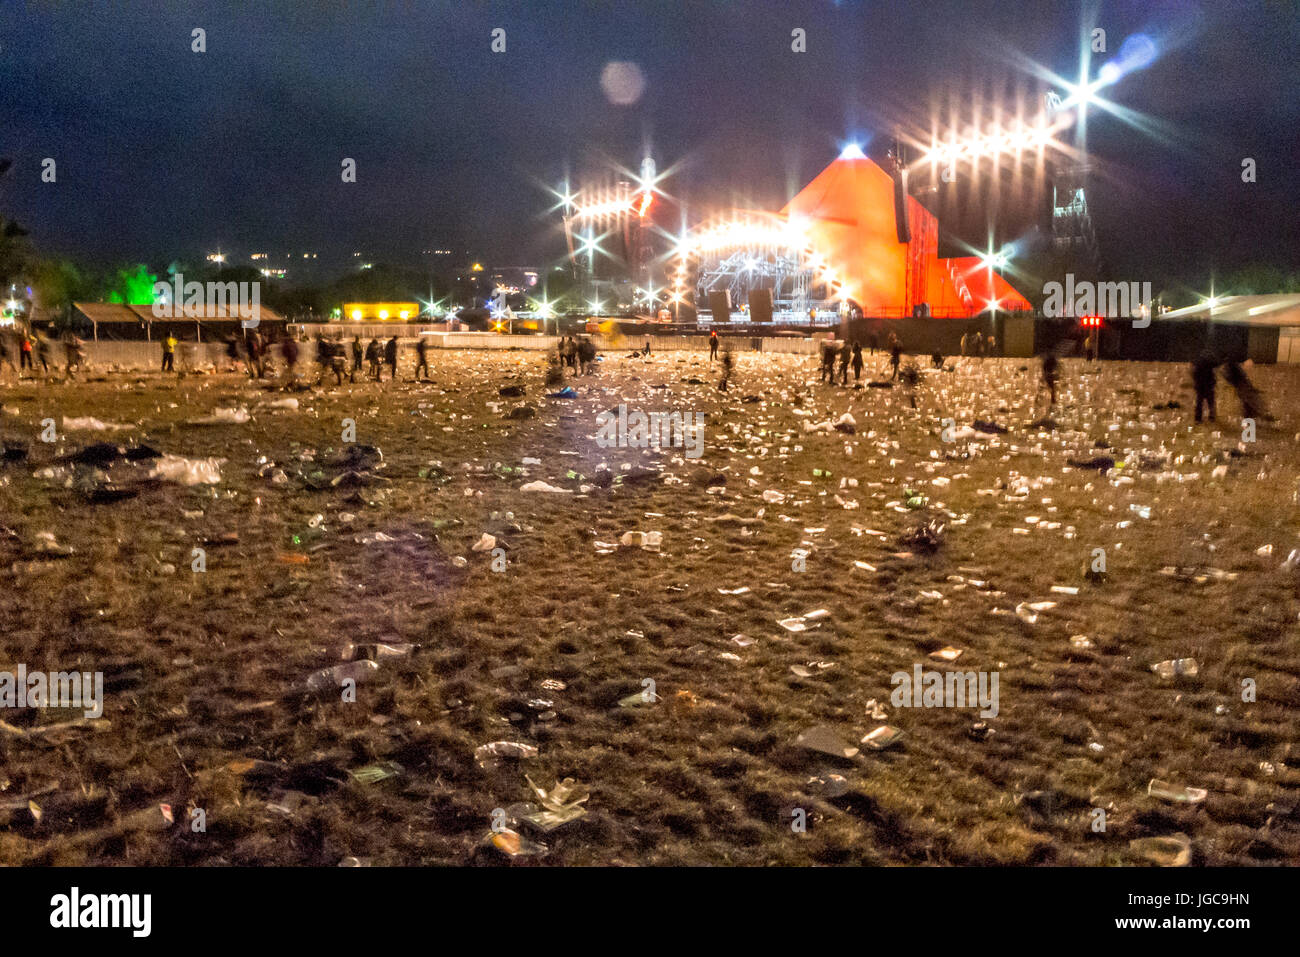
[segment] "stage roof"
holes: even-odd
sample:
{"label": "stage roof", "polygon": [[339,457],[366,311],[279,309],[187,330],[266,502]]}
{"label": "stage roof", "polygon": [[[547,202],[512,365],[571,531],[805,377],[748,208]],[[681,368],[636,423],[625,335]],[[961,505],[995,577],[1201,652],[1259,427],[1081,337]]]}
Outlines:
{"label": "stage roof", "polygon": [[1187,320],[1209,320],[1226,323],[1273,327],[1300,326],[1300,294],[1227,296],[1218,298],[1213,306],[1203,303],[1164,313],[1155,318],[1156,322]]}

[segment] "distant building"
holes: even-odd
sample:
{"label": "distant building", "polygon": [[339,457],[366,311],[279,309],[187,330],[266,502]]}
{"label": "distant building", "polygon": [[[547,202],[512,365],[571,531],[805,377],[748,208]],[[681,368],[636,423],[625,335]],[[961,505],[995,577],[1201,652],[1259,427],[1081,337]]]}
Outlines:
{"label": "distant building", "polygon": [[414,322],[419,320],[421,309],[419,302],[349,302],[342,305],[342,318],[347,321],[370,322]]}
{"label": "distant building", "polygon": [[517,266],[504,266],[494,268],[491,273],[491,279],[495,286],[504,287],[510,290],[527,293],[534,289],[538,285],[542,271],[539,267]]}
{"label": "distant building", "polygon": [[[153,306],[90,302],[73,302],[73,320],[91,340],[140,340],[157,341],[171,333],[181,340],[196,341],[213,341],[243,331],[242,321],[236,310],[208,306],[199,316],[180,316],[173,318],[158,318],[153,313]],[[269,307],[259,306],[257,331],[273,340],[284,333],[286,319]]]}

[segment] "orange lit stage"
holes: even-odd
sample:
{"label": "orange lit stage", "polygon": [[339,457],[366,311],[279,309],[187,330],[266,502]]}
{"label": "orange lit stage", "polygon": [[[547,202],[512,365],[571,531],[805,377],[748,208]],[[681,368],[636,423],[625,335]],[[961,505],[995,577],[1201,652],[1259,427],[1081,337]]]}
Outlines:
{"label": "orange lit stage", "polygon": [[931,316],[943,318],[968,318],[990,309],[1012,312],[1031,309],[1030,302],[975,256],[949,259],[937,258],[938,220],[912,196],[908,196],[911,242],[899,243],[895,220],[893,177],[857,150],[846,150],[790,201],[780,214],[806,235],[811,246],[828,264],[845,300],[851,300],[866,316],[909,317],[920,303],[928,304]]}

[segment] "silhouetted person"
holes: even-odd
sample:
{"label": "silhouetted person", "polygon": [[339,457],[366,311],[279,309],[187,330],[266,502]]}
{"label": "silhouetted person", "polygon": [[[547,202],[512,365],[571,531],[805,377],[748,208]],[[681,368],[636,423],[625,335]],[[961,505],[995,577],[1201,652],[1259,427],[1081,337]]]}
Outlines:
{"label": "silhouetted person", "polygon": [[889,337],[890,359],[890,365],[892,370],[891,381],[896,380],[899,374],[899,370],[902,352],[902,347],[896,335],[891,332]]}
{"label": "silhouetted person", "polygon": [[384,357],[385,363],[390,367],[390,379],[396,380],[397,374],[398,352],[398,339],[395,334],[385,345],[384,350]]}
{"label": "silhouetted person", "polygon": [[1216,370],[1218,362],[1210,353],[1203,353],[1192,363],[1192,377],[1196,395],[1195,423],[1201,423],[1203,414],[1203,407],[1207,407],[1209,422],[1216,421],[1216,389],[1217,381]]}
{"label": "silhouetted person", "polygon": [[361,371],[363,360],[363,349],[359,335],[356,335],[351,344],[352,363],[351,372],[351,381],[355,382],[355,376],[357,372]]}
{"label": "silhouetted person", "polygon": [[430,378],[428,359],[428,350],[429,346],[427,337],[421,335],[417,340],[416,348],[417,356],[417,365],[415,371],[415,378],[419,380],[422,369],[425,379]]}
{"label": "silhouetted person", "polygon": [[834,384],[834,365],[838,351],[833,341],[825,341],[820,346],[821,368],[819,381]]}
{"label": "silhouetted person", "polygon": [[1060,373],[1059,366],[1059,360],[1054,352],[1050,351],[1044,353],[1040,356],[1041,364],[1041,371],[1042,387],[1046,387],[1049,392],[1050,399],[1049,408],[1056,406]]}
{"label": "silhouetted person", "polygon": [[862,370],[864,363],[862,353],[862,347],[860,343],[855,341],[852,348],[852,366],[854,374],[855,383],[860,382]]}
{"label": "silhouetted person", "polygon": [[709,339],[710,353],[709,359],[710,363],[713,361],[717,354],[719,345],[719,338],[715,330],[711,330]]}

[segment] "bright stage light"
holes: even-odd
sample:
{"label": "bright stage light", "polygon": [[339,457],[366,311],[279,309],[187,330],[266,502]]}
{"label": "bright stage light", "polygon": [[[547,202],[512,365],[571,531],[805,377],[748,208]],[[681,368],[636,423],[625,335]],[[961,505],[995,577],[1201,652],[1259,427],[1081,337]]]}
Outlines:
{"label": "bright stage light", "polygon": [[856,143],[849,143],[844,147],[839,155],[839,159],[844,160],[858,160],[867,158],[860,145]]}

